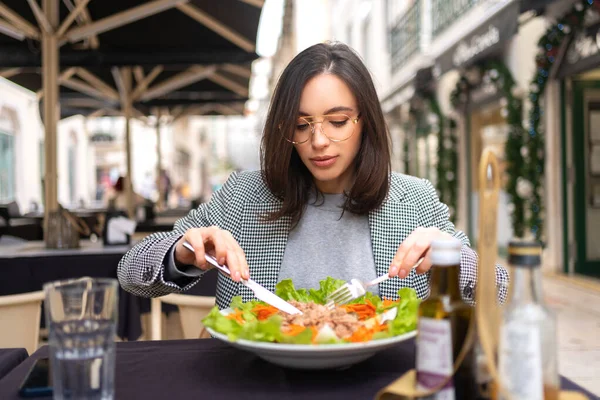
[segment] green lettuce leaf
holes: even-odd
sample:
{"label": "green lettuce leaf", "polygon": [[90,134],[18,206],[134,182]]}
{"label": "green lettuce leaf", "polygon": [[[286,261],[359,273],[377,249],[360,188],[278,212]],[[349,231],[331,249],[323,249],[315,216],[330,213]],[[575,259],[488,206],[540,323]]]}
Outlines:
{"label": "green lettuce leaf", "polygon": [[318,290],[310,289],[309,292],[312,301],[318,304],[325,304],[328,296],[340,287],[346,283],[345,281],[328,277],[325,279],[320,281],[320,286]]}
{"label": "green lettuce leaf", "polygon": [[273,342],[282,342],[282,336],[281,327],[282,319],[280,316],[274,315],[263,321],[258,321],[257,319],[244,323],[236,338],[254,341]]}
{"label": "green lettuce leaf", "polygon": [[417,329],[418,310],[420,302],[415,290],[411,288],[403,288],[398,291],[398,294],[401,300],[397,305],[397,314],[395,319],[391,321],[388,321],[388,332],[390,336],[397,336]]}
{"label": "green lettuce leaf", "polygon": [[285,279],[280,282],[276,285],[275,292],[276,295],[287,301],[294,300],[301,302],[305,302],[312,301],[306,289],[295,289],[291,279]]}
{"label": "green lettuce leaf", "polygon": [[287,301],[294,300],[301,302],[309,302],[311,301],[317,304],[325,304],[326,297],[345,283],[345,281],[328,277],[325,279],[320,281],[320,285],[319,289],[311,289],[307,291],[306,289],[295,289],[291,279],[283,280],[276,285],[275,294]]}
{"label": "green lettuce leaf", "polygon": [[231,338],[237,337],[243,326],[235,320],[229,319],[225,316],[221,314],[219,308],[215,306],[210,312],[202,321],[205,326],[214,330],[220,333],[228,335]]}
{"label": "green lettuce leaf", "polygon": [[282,335],[282,342],[290,344],[312,344],[312,329],[308,328],[298,334],[293,336],[285,334]]}

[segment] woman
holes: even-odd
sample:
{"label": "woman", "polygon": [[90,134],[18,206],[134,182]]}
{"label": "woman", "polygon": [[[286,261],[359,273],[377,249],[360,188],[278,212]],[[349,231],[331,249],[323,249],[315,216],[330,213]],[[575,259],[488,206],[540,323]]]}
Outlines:
{"label": "woman", "polygon": [[[108,208],[113,208],[119,210],[127,210],[127,195],[125,191],[126,177],[120,176],[115,183],[113,187],[111,192],[107,193],[107,198],[106,202]],[[134,192],[133,194],[134,198],[134,206],[138,207],[144,204],[146,200],[138,194]]]}
{"label": "woman", "polygon": [[[130,250],[119,264],[118,275],[124,289],[141,296],[157,296],[186,290],[197,283],[208,266],[204,258],[205,251],[214,254],[219,262],[230,267],[232,278],[219,274],[217,292],[217,305],[222,308],[228,307],[233,296],[241,295],[244,301],[252,299],[254,294],[238,281],[250,277],[270,290],[282,279],[291,278],[296,287],[318,287],[318,282],[328,276],[346,280],[356,278],[367,281],[386,273],[393,277],[373,290],[386,298],[396,298],[400,287],[413,287],[421,298],[428,296],[428,271],[431,266],[428,253],[431,241],[436,238],[455,237],[462,241],[461,283],[464,299],[472,302],[477,270],[477,255],[469,246],[468,237],[455,230],[449,219],[447,206],[439,202],[435,189],[428,181],[390,172],[390,141],[384,118],[370,74],[357,55],[345,44],[315,44],[296,56],[283,72],[274,93],[264,129],[261,150],[261,171],[234,173],[212,199],[177,222],[172,232],[154,234]],[[496,268],[501,298],[505,296],[508,276],[505,270]],[[195,254],[183,247],[184,240],[195,248]],[[417,269],[412,268],[422,255],[426,258]]]}

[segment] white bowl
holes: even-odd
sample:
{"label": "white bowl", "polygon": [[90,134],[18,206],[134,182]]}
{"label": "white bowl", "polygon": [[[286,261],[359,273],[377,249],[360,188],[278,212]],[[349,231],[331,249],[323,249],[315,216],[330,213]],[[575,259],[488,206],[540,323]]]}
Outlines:
{"label": "white bowl", "polygon": [[[354,364],[364,361],[380,351],[412,338],[416,336],[417,330],[398,336],[361,343],[329,344],[285,344],[244,340],[230,341],[227,336],[207,327],[208,332],[215,338],[243,350],[248,351],[267,361],[280,366],[299,369],[332,369],[348,367]],[[231,310],[221,310],[224,315],[228,314]]]}

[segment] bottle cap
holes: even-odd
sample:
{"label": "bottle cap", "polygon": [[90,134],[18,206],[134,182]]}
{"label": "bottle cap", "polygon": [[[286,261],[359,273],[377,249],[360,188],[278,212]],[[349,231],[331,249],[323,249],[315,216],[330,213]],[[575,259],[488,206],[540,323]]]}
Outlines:
{"label": "bottle cap", "polygon": [[446,239],[436,239],[431,242],[430,251],[431,262],[433,266],[451,266],[460,265],[461,257],[462,242],[460,240],[453,238]]}
{"label": "bottle cap", "polygon": [[508,249],[508,263],[516,267],[539,267],[541,263],[542,248],[541,243],[534,241],[510,241]]}

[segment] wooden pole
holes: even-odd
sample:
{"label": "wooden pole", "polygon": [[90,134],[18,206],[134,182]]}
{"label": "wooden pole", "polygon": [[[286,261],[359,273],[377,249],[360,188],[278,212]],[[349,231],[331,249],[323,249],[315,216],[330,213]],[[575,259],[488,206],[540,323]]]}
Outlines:
{"label": "wooden pole", "polygon": [[130,66],[122,69],[124,84],[127,90],[127,100],[124,106],[124,112],[126,120],[126,153],[127,173],[126,188],[127,210],[129,218],[134,219],[135,217],[135,202],[133,189],[132,168],[131,139],[131,130],[130,123],[133,109],[130,94],[131,96],[131,73]]}
{"label": "wooden pole", "polygon": [[135,219],[135,209],[133,189],[132,176],[132,168],[131,145],[131,140],[130,123],[132,110],[130,104],[127,104],[125,108],[126,128],[126,160],[127,170],[126,189],[127,209],[127,213],[130,219]]}
{"label": "wooden pole", "polygon": [[132,175],[131,137],[130,126],[130,120],[134,111],[132,103],[132,76],[131,67],[125,67],[121,68],[113,67],[112,72],[118,91],[120,99],[122,112],[125,117],[125,134],[126,156],[126,168],[125,191],[127,207],[128,218],[135,219],[135,202],[133,190]]}
{"label": "wooden pole", "polygon": [[161,141],[160,118],[160,110],[157,110],[156,115],[157,120],[156,121],[156,150],[157,154],[156,177],[156,183],[159,196],[157,201],[157,205],[158,209],[162,209],[162,203],[163,195],[160,189],[161,181],[162,160]]}
{"label": "wooden pole", "polygon": [[[45,177],[44,181],[45,197],[45,216],[47,221],[50,213],[58,210],[57,175],[57,126],[59,115],[58,93],[59,51],[58,43],[54,31],[59,22],[59,0],[43,0],[42,6],[43,11],[53,30],[50,32],[41,29],[42,43],[42,71],[43,89],[45,94],[43,107],[45,132]],[[47,228],[46,230],[46,237],[48,235]]]}

